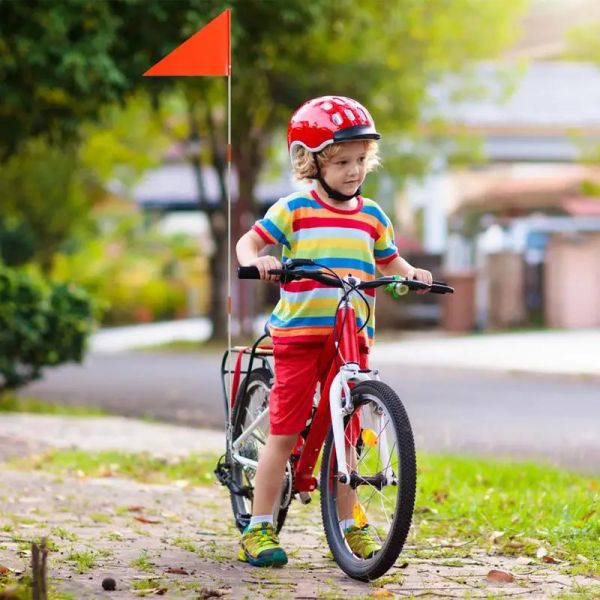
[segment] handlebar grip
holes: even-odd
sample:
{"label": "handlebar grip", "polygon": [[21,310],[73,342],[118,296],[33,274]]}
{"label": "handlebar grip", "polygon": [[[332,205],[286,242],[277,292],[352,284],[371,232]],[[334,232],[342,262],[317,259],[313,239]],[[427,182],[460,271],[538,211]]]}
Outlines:
{"label": "handlebar grip", "polygon": [[[253,266],[245,266],[247,267],[240,266],[238,269],[238,279],[260,279],[260,273],[257,267]],[[286,275],[290,275],[284,270],[280,269],[270,269],[268,274],[275,275],[280,275],[282,282],[286,281]]]}
{"label": "handlebar grip", "polygon": [[453,294],[455,289],[445,283],[439,282],[434,281],[430,289],[430,293],[439,294],[448,294],[446,293]]}
{"label": "handlebar grip", "polygon": [[239,266],[238,269],[238,279],[260,279],[260,274],[258,268],[254,266]]}

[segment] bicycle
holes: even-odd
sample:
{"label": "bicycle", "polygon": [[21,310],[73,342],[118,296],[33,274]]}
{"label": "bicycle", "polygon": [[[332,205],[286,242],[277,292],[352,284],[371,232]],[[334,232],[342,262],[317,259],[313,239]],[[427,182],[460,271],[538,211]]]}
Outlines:
{"label": "bicycle", "polygon": [[[453,289],[442,282],[433,282],[432,286],[416,281],[387,276],[364,282],[350,275],[341,278],[332,270],[308,259],[295,259],[287,262],[282,269],[269,272],[280,276],[282,283],[294,280],[311,279],[340,289],[340,299],[336,310],[335,325],[325,345],[326,367],[320,375],[321,390],[315,394],[312,413],[286,465],[280,501],[274,511],[274,524],[276,531],[282,530],[292,498],[298,497],[303,504],[311,501],[310,493],[319,489],[321,497],[321,512],[328,545],[337,564],[350,577],[364,581],[376,579],[389,570],[401,552],[411,524],[416,490],[416,460],[413,436],[408,416],[399,398],[391,388],[381,381],[377,370],[367,368],[365,355],[360,353],[358,335],[368,320],[358,329],[351,297],[356,294],[366,302],[362,290],[386,286],[411,290],[427,289],[434,293],[453,293]],[[227,419],[226,451],[215,470],[218,480],[229,489],[236,525],[241,532],[247,526],[252,512],[253,482],[259,454],[268,434],[268,399],[274,372],[269,361],[273,348],[264,342],[269,336],[268,331],[251,345],[231,348],[237,355],[234,368],[228,368],[229,350],[224,353],[221,368],[225,412]],[[368,523],[382,549],[366,559],[351,552],[339,525],[338,500],[345,493],[350,494],[355,522],[360,527]],[[238,277],[248,279],[259,279],[257,267],[239,267]],[[233,374],[230,395],[226,388],[226,376]],[[319,477],[314,476],[321,450]]]}

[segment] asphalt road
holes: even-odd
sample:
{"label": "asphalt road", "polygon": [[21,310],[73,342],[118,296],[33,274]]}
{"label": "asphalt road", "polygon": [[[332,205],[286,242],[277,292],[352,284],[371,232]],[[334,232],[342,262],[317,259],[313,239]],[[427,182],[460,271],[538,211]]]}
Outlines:
{"label": "asphalt road", "polygon": [[[600,381],[564,377],[417,368],[404,369],[398,365],[384,365],[380,370],[382,378],[396,390],[405,404],[412,422],[419,449],[485,456],[529,458],[600,474]],[[223,428],[224,411],[219,377],[220,357],[215,354],[162,352],[132,352],[117,354],[91,354],[82,365],[69,365],[46,371],[45,379],[28,386],[21,393],[60,403],[98,406],[117,414],[139,417],[149,416],[161,420],[210,428]]]}

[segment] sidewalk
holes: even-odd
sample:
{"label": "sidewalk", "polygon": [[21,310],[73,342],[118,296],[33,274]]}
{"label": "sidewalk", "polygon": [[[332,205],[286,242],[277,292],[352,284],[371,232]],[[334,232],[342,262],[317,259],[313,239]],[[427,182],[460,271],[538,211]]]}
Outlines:
{"label": "sidewalk", "polygon": [[[398,342],[388,342],[389,334],[375,345],[372,355],[374,363],[465,369],[470,369],[600,377],[600,329],[568,330],[450,336],[444,333],[428,332],[424,334],[414,334],[400,333]],[[206,340],[210,332],[210,323],[205,319],[190,319],[185,320],[100,330],[91,338],[90,351],[98,353],[108,353],[121,352],[141,347],[182,340],[201,341]]]}
{"label": "sidewalk", "polygon": [[[290,554],[290,563],[285,569],[255,569],[235,560],[239,535],[232,524],[227,491],[213,482],[206,486],[185,486],[182,481],[164,485],[150,485],[116,477],[53,476],[38,470],[16,470],[3,463],[2,447],[24,454],[50,449],[70,447],[92,450],[116,449],[131,452],[148,451],[167,460],[188,452],[213,453],[222,451],[222,434],[114,417],[71,417],[7,414],[0,419],[0,480],[3,484],[0,499],[0,566],[17,576],[27,570],[29,541],[47,535],[54,544],[47,564],[51,587],[63,597],[84,600],[107,598],[130,600],[147,595],[194,600],[201,598],[279,598],[283,599],[393,597],[503,597],[554,598],[582,588],[597,591],[597,580],[588,575],[569,576],[561,572],[560,566],[529,558],[505,555],[474,547],[451,546],[439,557],[440,546],[416,547],[409,542],[388,577],[372,584],[348,579],[328,556],[317,506],[293,503],[282,537]],[[515,580],[505,584],[486,578],[493,569],[513,574]],[[116,579],[116,592],[103,592],[101,584],[106,576]]]}

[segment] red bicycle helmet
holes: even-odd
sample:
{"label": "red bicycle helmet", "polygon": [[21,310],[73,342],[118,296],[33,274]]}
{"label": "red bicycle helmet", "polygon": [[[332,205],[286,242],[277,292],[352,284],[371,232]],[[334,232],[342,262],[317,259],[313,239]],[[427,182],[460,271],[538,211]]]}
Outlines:
{"label": "red bicycle helmet", "polygon": [[328,145],[339,142],[359,140],[378,140],[382,136],[376,131],[373,119],[365,107],[355,100],[341,96],[323,96],[308,101],[298,108],[293,115],[288,126],[288,149],[292,159],[296,148],[302,147],[314,153],[321,151]]}

